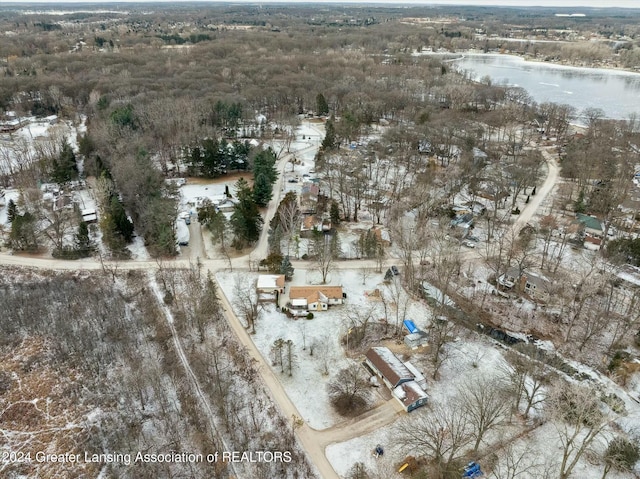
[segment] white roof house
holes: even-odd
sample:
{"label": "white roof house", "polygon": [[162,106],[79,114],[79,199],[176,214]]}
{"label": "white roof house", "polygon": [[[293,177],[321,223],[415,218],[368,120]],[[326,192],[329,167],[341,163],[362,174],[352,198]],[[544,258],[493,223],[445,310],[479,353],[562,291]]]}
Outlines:
{"label": "white roof house", "polygon": [[427,394],[416,382],[412,381],[401,384],[393,390],[393,394],[403,405],[408,412],[409,412],[427,403],[428,398]]}
{"label": "white roof house", "polygon": [[259,275],[257,283],[257,290],[261,292],[273,292],[282,290],[284,288],[285,280],[285,275],[270,275],[266,274],[264,275]]}

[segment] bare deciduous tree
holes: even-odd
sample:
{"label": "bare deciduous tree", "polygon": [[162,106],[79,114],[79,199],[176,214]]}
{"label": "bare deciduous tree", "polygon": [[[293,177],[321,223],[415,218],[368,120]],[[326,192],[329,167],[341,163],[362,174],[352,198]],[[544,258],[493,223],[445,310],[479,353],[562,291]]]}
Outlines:
{"label": "bare deciduous tree", "polygon": [[558,479],[568,479],[577,463],[590,447],[593,442],[601,433],[606,423],[606,418],[601,409],[599,395],[589,388],[582,386],[558,383],[550,392],[548,403],[548,407],[553,424],[557,432],[561,448],[560,464],[558,474]]}
{"label": "bare deciduous tree", "polygon": [[439,370],[443,363],[447,358],[449,354],[449,350],[444,346],[448,343],[452,341],[457,333],[457,326],[445,318],[437,318],[432,321],[428,329],[431,348],[430,351],[432,364],[434,369],[432,377],[435,380],[438,376]]}
{"label": "bare deciduous tree", "polygon": [[512,393],[514,399],[513,410],[518,411],[522,401],[524,398],[525,406],[523,413],[524,417],[527,418],[532,408],[544,402],[545,397],[542,391],[544,386],[549,383],[549,376],[543,364],[526,356],[516,351],[508,351],[505,355],[508,363],[502,370],[505,379]]}
{"label": "bare deciduous tree", "polygon": [[[404,289],[399,277],[399,276],[394,275],[389,282],[385,285],[384,289],[381,293],[383,300],[390,306],[394,314],[393,321],[393,334],[397,336],[400,332],[400,326],[406,315],[408,309],[411,303],[411,298]],[[390,318],[385,318],[388,323]]]}
{"label": "bare deciduous tree", "polygon": [[370,304],[367,306],[363,307],[359,305],[348,305],[342,310],[342,314],[346,320],[348,327],[347,335],[349,336],[348,342],[355,347],[359,346],[366,335],[367,329],[370,322],[373,318],[376,308],[375,304]]}
{"label": "bare deciduous tree", "polygon": [[42,230],[44,235],[50,240],[52,246],[55,250],[62,251],[65,246],[69,236],[73,229],[74,223],[74,213],[64,208],[55,208],[50,210],[43,208],[41,217],[46,226]]}
{"label": "bare deciduous tree", "polygon": [[498,479],[516,479],[520,477],[542,477],[542,468],[544,464],[536,460],[537,454],[525,446],[518,448],[514,443],[510,443],[504,449],[500,451],[500,457],[491,472],[491,477]]}
{"label": "bare deciduous tree", "polygon": [[322,336],[309,347],[317,359],[320,365],[320,369],[321,373],[325,376],[329,374],[331,364],[333,363],[334,359],[331,346],[329,343],[330,339],[326,336]]}
{"label": "bare deciduous tree", "polygon": [[454,461],[463,456],[465,450],[473,441],[469,423],[464,411],[460,408],[435,405],[429,413],[412,416],[400,421],[396,429],[397,442],[400,447],[411,452],[420,451],[432,459],[440,474],[457,472],[457,465]]}
{"label": "bare deciduous tree", "polygon": [[360,413],[368,404],[370,397],[369,391],[370,385],[365,370],[360,364],[353,362],[348,366],[340,370],[333,379],[329,382],[327,387],[330,398],[333,405],[340,414],[345,415],[350,415]]}
{"label": "bare deciduous tree", "polygon": [[261,313],[261,309],[258,301],[257,286],[257,280],[248,281],[242,276],[237,274],[234,279],[234,295],[233,304],[239,314],[244,319],[251,334],[255,334],[255,324],[258,320]]}
{"label": "bare deciduous tree", "polygon": [[319,238],[314,243],[314,252],[316,268],[320,273],[322,278],[322,283],[326,285],[327,278],[332,268],[334,259],[334,253],[332,250],[331,245],[327,237],[322,233]]}
{"label": "bare deciduous tree", "polygon": [[500,425],[502,421],[506,419],[510,407],[509,390],[501,385],[495,377],[479,376],[470,381],[465,381],[464,388],[460,388],[458,392],[459,407],[463,410],[468,422],[473,428],[472,435],[476,438],[473,447],[473,452],[477,451],[486,433]]}

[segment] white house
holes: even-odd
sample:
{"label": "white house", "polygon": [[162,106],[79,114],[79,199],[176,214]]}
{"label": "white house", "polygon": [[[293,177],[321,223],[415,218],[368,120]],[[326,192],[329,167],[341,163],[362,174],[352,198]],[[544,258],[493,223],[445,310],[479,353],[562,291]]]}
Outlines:
{"label": "white house", "polygon": [[320,311],[327,310],[330,305],[339,305],[344,303],[344,299],[342,286],[291,286],[289,292],[290,303],[293,308],[304,309],[311,311]]}
{"label": "white house", "polygon": [[282,293],[284,292],[285,279],[285,275],[269,275],[265,274],[258,276],[257,287],[257,291],[263,293],[275,293],[276,291]]}

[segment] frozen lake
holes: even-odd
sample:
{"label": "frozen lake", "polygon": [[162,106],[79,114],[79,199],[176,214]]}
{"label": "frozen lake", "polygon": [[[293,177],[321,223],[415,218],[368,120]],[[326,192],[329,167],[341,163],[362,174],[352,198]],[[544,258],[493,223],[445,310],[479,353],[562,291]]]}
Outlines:
{"label": "frozen lake", "polygon": [[524,88],[537,103],[552,102],[574,106],[579,114],[586,108],[601,108],[607,118],[626,119],[633,114],[640,114],[640,74],[607,69],[582,68],[527,61],[517,56],[492,54],[465,54],[462,58],[451,61],[450,64],[461,71],[468,71],[473,79],[478,80],[488,76],[494,84],[505,84]]}

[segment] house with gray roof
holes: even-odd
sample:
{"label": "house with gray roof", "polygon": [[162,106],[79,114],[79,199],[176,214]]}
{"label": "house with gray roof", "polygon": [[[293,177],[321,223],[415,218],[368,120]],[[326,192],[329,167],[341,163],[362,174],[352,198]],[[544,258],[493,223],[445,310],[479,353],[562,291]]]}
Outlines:
{"label": "house with gray roof", "polygon": [[372,347],[366,354],[365,362],[375,375],[381,378],[383,382],[391,391],[393,395],[402,405],[404,409],[409,412],[427,403],[428,396],[423,387],[426,386],[423,375],[412,365],[405,363],[386,347]]}

